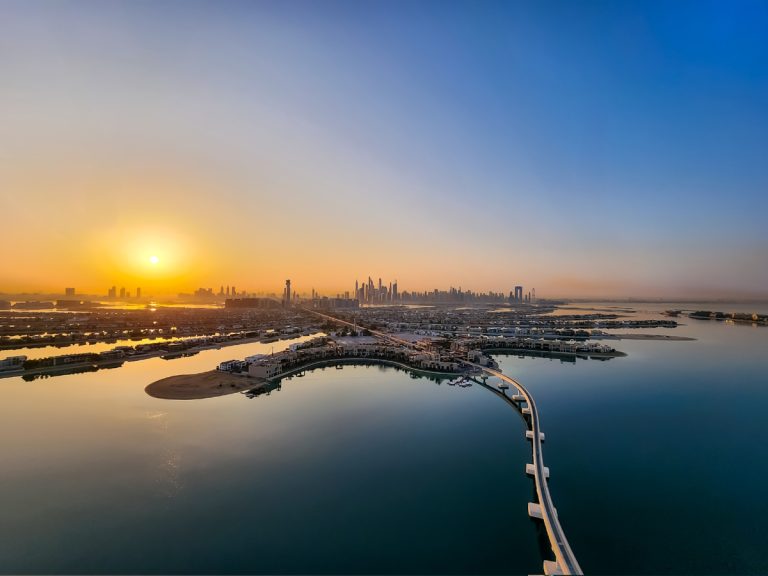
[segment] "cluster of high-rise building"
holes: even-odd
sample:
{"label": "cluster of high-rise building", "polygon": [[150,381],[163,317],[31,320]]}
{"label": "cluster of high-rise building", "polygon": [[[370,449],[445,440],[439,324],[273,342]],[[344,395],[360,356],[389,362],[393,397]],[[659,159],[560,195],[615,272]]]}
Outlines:
{"label": "cluster of high-rise building", "polygon": [[457,288],[451,287],[447,290],[434,289],[430,291],[404,291],[400,298],[400,303],[461,303],[484,302],[494,302],[503,303],[506,299],[506,295],[501,292],[477,292],[470,290],[463,290],[461,287]]}
{"label": "cluster of high-rise building", "polygon": [[530,303],[535,301],[536,297],[535,293],[535,289],[533,289],[524,295],[523,286],[519,286],[515,286],[514,291],[509,292],[509,299],[510,303],[516,304],[523,303]]}
{"label": "cluster of high-rise building", "polygon": [[234,285],[232,286],[227,285],[225,290],[225,285],[221,285],[218,295],[227,297],[232,296],[237,296],[238,294]]}
{"label": "cluster of high-rise building", "polygon": [[[492,302],[516,304],[527,304],[536,301],[535,288],[525,293],[522,286],[518,285],[507,294],[500,292],[477,292],[451,287],[447,290],[436,289],[423,291],[400,291],[396,280],[385,283],[380,276],[376,282],[369,276],[366,281],[355,281],[354,291],[347,291],[331,296],[322,296],[312,287],[310,302],[315,302],[314,307],[348,307],[352,305],[380,305],[395,304]],[[178,294],[181,296],[211,299],[220,298],[233,299],[245,299],[249,294],[245,291],[238,292],[234,285],[221,285],[217,293],[213,288],[199,288],[191,294]],[[306,292],[301,297],[291,285],[291,279],[286,279],[282,295],[266,294],[264,296],[285,307],[295,306],[299,301],[307,302]],[[132,297],[131,291],[122,286],[119,291],[115,285],[108,289],[108,298],[124,300]],[[64,292],[69,296],[74,295],[75,288],[67,288]],[[135,298],[141,298],[141,287],[135,290]]]}
{"label": "cluster of high-rise building", "polygon": [[[429,303],[496,302],[500,304],[507,303],[530,303],[535,301],[535,289],[525,294],[522,286],[517,286],[507,295],[503,292],[476,292],[452,287],[447,290],[434,289],[430,291],[400,291],[396,280],[386,283],[380,277],[376,283],[369,275],[366,281],[355,281],[354,292],[347,291],[330,298],[319,294],[313,287],[311,291],[311,301],[314,307],[318,307],[318,301],[334,301],[334,307],[342,307],[353,302],[357,305],[375,305]],[[281,300],[284,306],[294,305],[297,301],[302,300],[291,286],[291,281],[287,279]]]}
{"label": "cluster of high-rise building", "polygon": [[[117,286],[113,286],[108,289],[107,297],[110,299],[117,299],[119,294],[119,299],[131,299],[131,291],[126,289],[125,287],[121,287],[118,294]],[[136,288],[135,296],[137,299],[142,297],[142,291],[140,287]]]}
{"label": "cluster of high-rise building", "polygon": [[221,285],[220,290],[216,293],[213,288],[204,288],[202,287],[193,292],[193,296],[200,298],[231,297],[242,296],[246,295],[245,291],[238,293],[235,286],[228,286]]}
{"label": "cluster of high-rise building", "polygon": [[356,281],[355,284],[354,299],[358,300],[361,304],[379,304],[394,303],[399,301],[398,285],[397,280],[391,282],[387,285],[383,283],[381,277],[379,277],[377,286],[369,275],[367,283]]}

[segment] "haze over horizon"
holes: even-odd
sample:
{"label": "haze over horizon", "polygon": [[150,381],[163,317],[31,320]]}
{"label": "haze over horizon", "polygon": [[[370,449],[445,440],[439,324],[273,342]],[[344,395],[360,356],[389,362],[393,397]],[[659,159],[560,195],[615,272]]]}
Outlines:
{"label": "haze over horizon", "polygon": [[84,293],[103,293],[114,284],[161,295],[229,284],[245,290],[279,292],[286,277],[301,291],[344,292],[369,275],[399,282],[402,291],[448,288],[503,291],[519,283],[545,297],[768,298],[768,34],[768,5],[764,2],[479,3],[11,1],[0,2],[0,194],[3,252],[0,292],[62,291],[68,285]]}

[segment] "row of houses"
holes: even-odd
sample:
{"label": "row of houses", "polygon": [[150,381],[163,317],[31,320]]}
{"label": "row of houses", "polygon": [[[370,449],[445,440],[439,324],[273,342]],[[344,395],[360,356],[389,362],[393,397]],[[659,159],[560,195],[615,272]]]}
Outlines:
{"label": "row of houses", "polygon": [[75,344],[115,343],[119,340],[159,340],[158,344],[162,346],[167,342],[180,340],[189,341],[199,341],[202,337],[212,342],[225,342],[238,339],[251,338],[278,339],[309,334],[314,330],[310,327],[287,326],[276,329],[248,329],[240,325],[234,325],[232,331],[226,333],[225,326],[218,326],[219,332],[211,335],[183,336],[174,327],[168,330],[158,329],[125,330],[112,332],[104,330],[96,332],[73,331],[67,332],[24,335],[0,335],[0,348],[12,349],[17,348],[51,346],[65,347]]}
{"label": "row of houses", "polygon": [[[0,365],[0,369],[6,370],[23,368],[28,370],[72,364],[93,363],[140,357],[156,353],[180,354],[186,351],[223,344],[230,342],[259,336],[259,331],[243,331],[230,333],[179,339],[170,341],[162,341],[139,344],[134,346],[122,345],[109,350],[98,353],[93,352],[57,355],[36,359],[24,359],[21,366],[8,367],[4,368]],[[276,333],[275,340],[284,335],[281,333]],[[291,331],[290,334],[295,336],[295,332]]]}
{"label": "row of houses", "polygon": [[540,320],[527,320],[522,324],[516,325],[502,324],[480,325],[418,321],[412,322],[390,321],[383,324],[389,332],[410,332],[434,335],[494,335],[517,336],[532,335],[558,337],[566,336],[579,337],[589,337],[589,328],[606,328],[610,329],[629,328],[673,328],[677,326],[677,322],[673,320],[655,319],[583,319],[575,318],[566,322],[557,317],[546,321]]}
{"label": "row of houses", "polygon": [[407,331],[415,334],[436,337],[464,337],[495,336],[516,337],[529,336],[548,339],[580,339],[585,340],[600,332],[580,329],[557,329],[532,327],[478,326],[457,326],[429,325],[408,329],[400,324],[399,331]]}
{"label": "row of houses", "polygon": [[542,339],[497,337],[499,338],[485,338],[457,341],[454,345],[454,350],[459,352],[463,351],[501,349],[532,351],[538,351],[554,353],[589,354],[607,354],[616,353],[615,349],[607,345],[595,342],[554,340]]}
{"label": "row of houses", "polygon": [[24,362],[27,360],[27,356],[23,355],[19,355],[15,356],[11,356],[0,360],[0,371],[20,370],[23,366]]}
{"label": "row of houses", "polygon": [[218,369],[223,371],[247,373],[253,377],[271,379],[314,362],[333,360],[356,359],[387,360],[398,362],[419,370],[450,373],[463,372],[467,367],[448,353],[431,350],[416,350],[404,346],[382,342],[338,342],[325,338],[320,338],[291,347],[287,350],[271,355],[256,355],[241,361],[231,360],[219,364]]}

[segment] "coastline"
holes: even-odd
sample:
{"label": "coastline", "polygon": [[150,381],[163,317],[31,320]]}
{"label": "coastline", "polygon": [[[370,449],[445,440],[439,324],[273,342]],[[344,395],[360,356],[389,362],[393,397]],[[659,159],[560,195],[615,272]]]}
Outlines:
{"label": "coastline", "polygon": [[606,359],[613,358],[626,357],[627,353],[616,350],[613,352],[584,352],[552,351],[514,348],[501,348],[484,348],[483,351],[492,355],[523,355],[552,358],[562,357]]}
{"label": "coastline", "polygon": [[[107,359],[56,365],[29,369],[0,371],[0,379],[4,378],[47,375],[54,376],[67,374],[69,370],[111,368],[117,363],[132,362],[165,356],[171,353],[165,350],[157,350],[113,359]],[[283,338],[270,342],[266,342],[260,337],[244,338],[206,344],[183,350],[190,355],[207,350],[217,349],[244,344],[259,343],[264,344],[295,339],[293,338]],[[311,336],[318,334],[314,332]],[[172,360],[177,358],[169,358]]]}
{"label": "coastline", "polygon": [[218,397],[234,393],[265,388],[271,382],[276,382],[304,371],[337,365],[386,365],[399,368],[414,373],[445,378],[455,378],[463,373],[429,371],[412,367],[396,361],[384,359],[344,358],[317,361],[291,369],[273,378],[263,379],[216,370],[212,370],[200,373],[170,376],[154,382],[145,387],[145,392],[154,398],[170,400],[192,400]]}
{"label": "coastline", "polygon": [[316,361],[300,367],[293,368],[269,380],[277,381],[303,371],[330,366],[339,365],[387,365],[400,368],[415,373],[448,378],[460,376],[464,372],[443,372],[427,370],[416,368],[395,360],[358,357],[360,358],[334,358]]}
{"label": "coastline", "polygon": [[669,341],[694,341],[698,339],[692,337],[671,335],[651,334],[634,334],[625,333],[621,334],[611,334],[593,335],[590,339],[597,340],[646,340]]}

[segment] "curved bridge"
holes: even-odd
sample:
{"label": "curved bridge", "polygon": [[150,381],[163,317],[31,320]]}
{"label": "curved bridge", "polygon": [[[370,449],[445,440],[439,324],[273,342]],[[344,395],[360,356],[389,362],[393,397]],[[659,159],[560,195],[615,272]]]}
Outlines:
{"label": "curved bridge", "polygon": [[[501,389],[498,393],[510,402],[520,405],[522,413],[529,416],[529,428],[525,436],[531,440],[533,465],[526,466],[526,472],[533,476],[538,503],[529,503],[528,512],[530,516],[541,520],[544,524],[556,561],[544,560],[544,574],[551,575],[563,574],[570,575],[579,575],[584,574],[569,544],[562,528],[549,492],[547,480],[550,470],[544,466],[542,447],[544,435],[541,431],[538,412],[532,395],[521,383],[497,370],[461,359],[463,363],[480,370],[487,375],[499,378],[505,383],[514,387],[519,392],[510,398]],[[420,348],[418,344],[401,339],[381,331],[369,330],[372,335],[405,346]],[[329,315],[307,310],[307,311],[331,321],[351,327],[356,325]]]}
{"label": "curved bridge", "polygon": [[[502,391],[497,392],[510,402],[520,405],[524,415],[528,415],[530,428],[525,435],[531,440],[533,463],[532,467],[526,467],[528,472],[532,473],[539,502],[529,504],[528,512],[530,516],[540,519],[544,524],[556,561],[544,561],[544,568],[545,574],[584,574],[581,569],[562,529],[558,516],[548,489],[549,469],[544,466],[542,447],[544,435],[541,431],[537,409],[533,397],[527,389],[520,383],[499,371],[478,365],[470,363],[487,374],[498,378],[509,385],[513,386],[519,393],[510,398]],[[521,407],[524,402],[527,406]]]}

